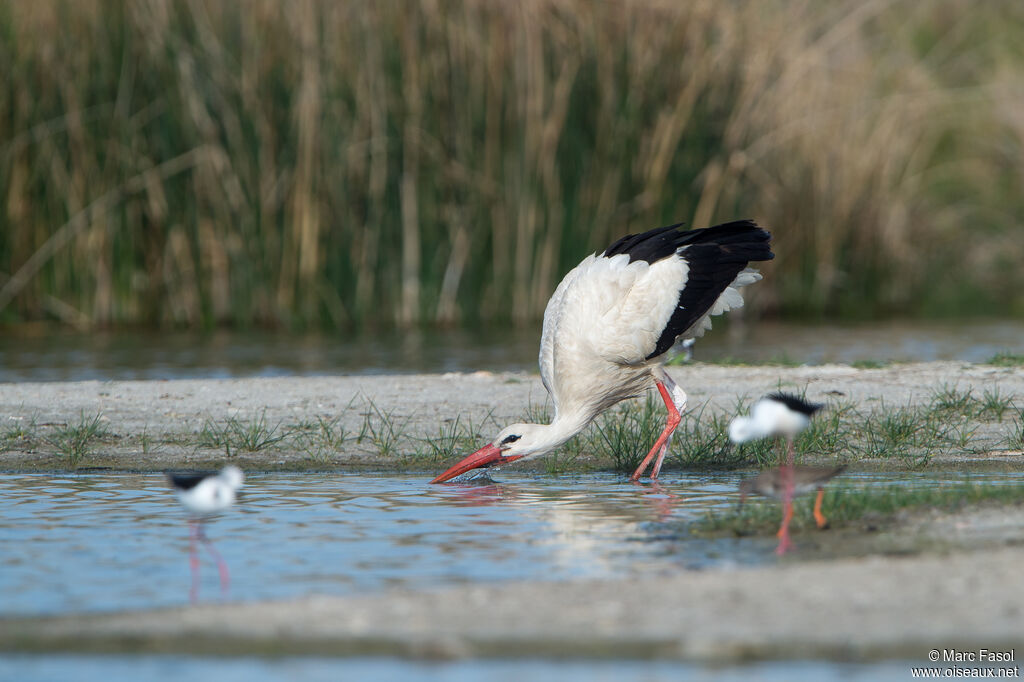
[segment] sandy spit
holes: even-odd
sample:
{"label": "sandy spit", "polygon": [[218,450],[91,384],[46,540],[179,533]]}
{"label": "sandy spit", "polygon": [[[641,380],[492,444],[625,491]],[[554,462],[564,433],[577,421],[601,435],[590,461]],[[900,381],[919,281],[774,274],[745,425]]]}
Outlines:
{"label": "sandy spit", "polygon": [[[386,415],[402,430],[406,444],[435,436],[456,418],[488,438],[509,422],[522,420],[531,408],[545,405],[548,397],[537,375],[479,372],[467,374],[361,376],[155,381],[97,381],[0,384],[0,435],[19,424],[33,424],[41,433],[97,414],[111,435],[83,464],[129,470],[156,470],[171,467],[213,466],[224,460],[225,452],[196,446],[197,436],[205,424],[235,419],[245,423],[264,416],[267,424],[284,427],[321,418],[334,420],[350,434],[358,433],[366,419]],[[1024,370],[952,362],[895,365],[884,369],[857,369],[840,365],[805,367],[740,367],[697,364],[670,370],[689,396],[689,407],[731,410],[739,397],[753,398],[780,387],[804,390],[813,401],[852,401],[862,406],[906,405],[926,401],[941,387],[973,388],[977,392],[996,387],[1005,395],[1024,395]],[[0,467],[8,471],[61,469],[67,466],[52,446],[19,447],[17,440],[0,453]],[[308,466],[306,454],[270,448],[253,453],[232,453],[244,467],[271,470]],[[357,445],[351,437],[348,444],[327,463],[327,468],[350,466],[403,466],[402,462],[384,459],[366,442]]]}

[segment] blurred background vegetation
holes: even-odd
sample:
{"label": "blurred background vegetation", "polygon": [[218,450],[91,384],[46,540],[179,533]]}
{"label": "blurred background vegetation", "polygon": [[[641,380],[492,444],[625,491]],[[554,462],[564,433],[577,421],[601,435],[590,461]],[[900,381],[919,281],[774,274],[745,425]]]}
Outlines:
{"label": "blurred background vegetation", "polygon": [[753,217],[774,232],[777,257],[750,296],[758,312],[784,317],[850,319],[883,316],[1024,316],[1024,5],[1016,0],[873,1],[577,0],[328,1],[39,0],[0,3],[0,324],[52,319],[77,327],[356,329],[376,326],[536,321],[564,271],[620,235],[682,220],[696,227],[741,217]]}

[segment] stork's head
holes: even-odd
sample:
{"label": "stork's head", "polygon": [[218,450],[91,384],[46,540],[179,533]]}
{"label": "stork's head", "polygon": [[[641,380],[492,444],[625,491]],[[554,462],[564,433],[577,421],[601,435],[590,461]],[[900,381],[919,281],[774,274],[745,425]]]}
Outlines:
{"label": "stork's head", "polygon": [[518,423],[506,427],[491,442],[465,458],[431,481],[431,483],[441,483],[474,469],[498,466],[529,456],[543,453],[550,449],[549,441],[544,436],[547,425]]}

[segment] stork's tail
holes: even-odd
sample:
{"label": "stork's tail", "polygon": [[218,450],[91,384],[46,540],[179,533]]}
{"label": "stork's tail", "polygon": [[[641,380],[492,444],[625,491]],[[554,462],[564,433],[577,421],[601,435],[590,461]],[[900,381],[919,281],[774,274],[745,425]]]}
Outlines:
{"label": "stork's tail", "polygon": [[774,255],[770,247],[771,235],[752,220],[739,220],[710,227],[677,233],[677,249],[699,244],[716,244],[723,254],[719,258],[720,262],[742,263],[744,267],[751,262],[772,260]]}

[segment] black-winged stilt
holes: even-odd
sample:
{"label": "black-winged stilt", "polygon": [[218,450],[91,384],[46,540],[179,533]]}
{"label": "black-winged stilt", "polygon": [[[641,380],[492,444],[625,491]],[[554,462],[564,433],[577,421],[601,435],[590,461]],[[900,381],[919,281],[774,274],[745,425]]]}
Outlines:
{"label": "black-winged stilt", "polygon": [[782,435],[786,442],[786,449],[779,471],[783,487],[783,519],[779,532],[780,542],[776,551],[781,556],[792,546],[788,530],[792,512],[792,500],[794,492],[794,441],[797,435],[809,425],[811,417],[824,406],[810,403],[795,395],[778,392],[761,398],[752,407],[749,416],[737,416],[729,424],[729,437],[733,442],[741,443],[756,439]]}
{"label": "black-winged stilt", "polygon": [[244,476],[242,472],[237,466],[227,465],[219,472],[189,473],[167,473],[167,477],[174,489],[177,497],[189,516],[190,542],[190,564],[192,579],[190,598],[194,603],[198,597],[199,577],[199,561],[197,544],[201,542],[205,546],[217,563],[222,593],[226,595],[230,584],[230,576],[226,562],[206,535],[203,525],[208,519],[231,506],[235,502],[237,492],[243,484]]}
{"label": "black-winged stilt", "polygon": [[751,220],[743,220],[702,229],[679,231],[675,225],[621,238],[600,254],[589,255],[561,281],[546,306],[539,358],[542,380],[556,411],[551,424],[514,424],[503,429],[494,440],[435,478],[432,483],[444,482],[468,471],[538,456],[553,450],[586,427],[599,414],[622,400],[638,396],[655,385],[668,409],[667,425],[631,478],[636,481],[654,460],[650,478],[657,479],[673,431],[686,404],[686,393],[674,383],[662,366],[676,339],[700,337],[711,325],[710,318],[743,305],[740,288],[760,280],[760,274],[748,267],[750,262],[771,260],[770,235]]}

